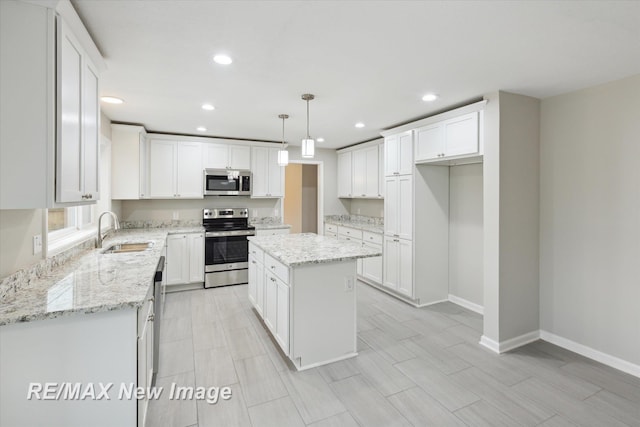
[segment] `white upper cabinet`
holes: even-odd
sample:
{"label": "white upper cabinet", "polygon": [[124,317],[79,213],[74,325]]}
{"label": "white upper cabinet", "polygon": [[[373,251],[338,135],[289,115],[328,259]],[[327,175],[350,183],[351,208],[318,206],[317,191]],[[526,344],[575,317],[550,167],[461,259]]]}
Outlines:
{"label": "white upper cabinet", "polygon": [[418,163],[447,160],[449,158],[461,158],[480,155],[481,151],[479,129],[479,119],[480,115],[478,110],[470,113],[442,121],[420,128],[416,130],[416,138],[415,161]]}
{"label": "white upper cabinet", "polygon": [[148,154],[148,144],[144,127],[131,125],[112,124],[111,165],[111,193],[112,199],[121,200],[131,200],[148,198]]}
{"label": "white upper cabinet", "polygon": [[249,170],[251,166],[251,147],[247,146],[239,146],[231,144],[210,144],[206,143],[204,150],[204,161],[203,168],[222,169]]}
{"label": "white upper cabinet", "polygon": [[252,147],[251,160],[252,182],[252,193],[251,197],[255,198],[259,197],[266,198],[276,198],[284,196],[284,167],[277,164],[277,157],[279,148],[259,147]]}
{"label": "white upper cabinet", "polygon": [[345,198],[381,198],[383,182],[380,178],[380,162],[381,144],[367,146],[349,151],[338,153],[338,197]]}
{"label": "white upper cabinet", "polygon": [[351,198],[353,193],[353,181],[352,177],[353,173],[352,160],[352,152],[338,153],[338,197],[347,198]]}
{"label": "white upper cabinet", "polygon": [[194,199],[203,198],[203,192],[202,187],[203,183],[202,166],[202,145],[198,142],[183,142],[164,140],[152,140],[149,144],[149,192],[150,198],[164,199],[183,198]]}
{"label": "white upper cabinet", "polygon": [[386,137],[384,142],[385,148],[384,152],[385,170],[385,176],[404,175],[411,174],[413,169],[413,131],[408,131],[399,134]]}
{"label": "white upper cabinet", "polygon": [[99,142],[99,71],[104,69],[104,61],[69,1],[42,2],[0,1],[0,54],[2,95],[0,99],[0,164],[0,209],[19,209],[50,208],[81,204],[94,203],[99,199],[98,176]]}

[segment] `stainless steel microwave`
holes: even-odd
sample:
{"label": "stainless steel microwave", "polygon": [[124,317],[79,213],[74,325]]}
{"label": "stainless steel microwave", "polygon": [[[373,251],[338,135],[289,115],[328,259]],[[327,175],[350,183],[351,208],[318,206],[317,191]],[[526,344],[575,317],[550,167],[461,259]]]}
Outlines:
{"label": "stainless steel microwave", "polygon": [[251,187],[252,173],[248,170],[209,169],[204,169],[204,196],[216,195],[218,196],[222,195],[233,196],[251,195]]}

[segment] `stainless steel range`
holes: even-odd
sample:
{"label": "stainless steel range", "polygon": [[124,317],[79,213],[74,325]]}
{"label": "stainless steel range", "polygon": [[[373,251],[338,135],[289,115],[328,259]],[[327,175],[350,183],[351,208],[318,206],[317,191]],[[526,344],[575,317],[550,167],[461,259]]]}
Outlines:
{"label": "stainless steel range", "polygon": [[248,237],[255,235],[255,228],[248,225],[248,208],[228,208],[224,209],[203,209],[203,225],[205,229],[205,288],[248,283]]}

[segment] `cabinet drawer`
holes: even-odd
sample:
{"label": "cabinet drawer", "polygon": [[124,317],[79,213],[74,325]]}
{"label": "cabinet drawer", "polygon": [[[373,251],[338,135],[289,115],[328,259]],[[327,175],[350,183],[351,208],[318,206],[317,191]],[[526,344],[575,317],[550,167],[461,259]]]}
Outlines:
{"label": "cabinet drawer", "polygon": [[266,270],[274,274],[279,278],[286,284],[290,283],[289,282],[289,268],[266,253],[264,256],[264,263]]}
{"label": "cabinet drawer", "polygon": [[249,245],[249,255],[254,257],[257,262],[262,264],[263,262],[264,264],[264,253],[262,249],[251,243]]}
{"label": "cabinet drawer", "polygon": [[337,225],[333,224],[325,224],[325,233],[328,232],[335,233],[333,234],[337,233],[338,227]]}
{"label": "cabinet drawer", "polygon": [[327,237],[337,238],[337,234],[335,232],[331,232],[325,231],[325,234],[323,234]]}
{"label": "cabinet drawer", "polygon": [[353,240],[362,240],[363,234],[362,230],[358,230],[346,227],[340,227],[342,226],[338,227],[338,234],[343,237],[350,237],[352,241]]}
{"label": "cabinet drawer", "polygon": [[362,233],[362,238],[363,242],[367,243],[371,243],[379,245],[382,245],[383,239],[382,235],[370,232],[364,231]]}

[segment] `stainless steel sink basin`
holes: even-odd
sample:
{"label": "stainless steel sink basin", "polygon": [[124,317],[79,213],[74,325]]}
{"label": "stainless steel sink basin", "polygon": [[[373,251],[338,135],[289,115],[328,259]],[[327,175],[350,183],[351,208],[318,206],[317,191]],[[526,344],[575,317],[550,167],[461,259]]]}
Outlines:
{"label": "stainless steel sink basin", "polygon": [[113,245],[101,252],[104,254],[119,253],[140,252],[148,249],[154,244],[151,242],[133,242],[131,243],[125,243]]}

